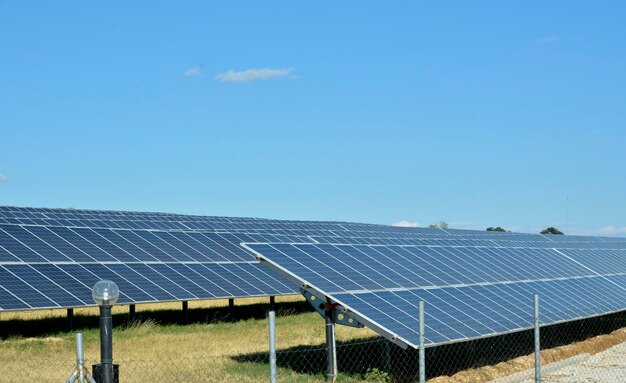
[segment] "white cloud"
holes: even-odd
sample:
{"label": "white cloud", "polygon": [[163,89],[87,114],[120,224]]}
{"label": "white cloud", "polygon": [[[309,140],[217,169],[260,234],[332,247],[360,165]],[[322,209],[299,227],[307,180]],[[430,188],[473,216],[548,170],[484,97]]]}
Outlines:
{"label": "white cloud", "polygon": [[203,70],[202,66],[195,66],[193,67],[188,69],[184,72],[184,76],[189,77],[199,77],[202,75],[203,71]]}
{"label": "white cloud", "polygon": [[415,222],[405,221],[403,220],[392,224],[392,226],[403,227],[417,227],[421,226],[417,223]]}
{"label": "white cloud", "polygon": [[0,173],[0,182],[4,182],[8,180],[7,177]]}
{"label": "white cloud", "polygon": [[610,226],[606,226],[599,229],[596,231],[602,235],[615,235],[626,234],[626,227],[618,227],[611,225]]}
{"label": "white cloud", "polygon": [[256,68],[240,71],[230,70],[224,73],[219,74],[214,77],[214,79],[222,82],[246,82],[285,77],[289,75],[293,70],[293,68],[288,68],[276,69],[266,68],[256,69]]}
{"label": "white cloud", "polygon": [[545,44],[552,43],[554,43],[560,40],[561,39],[557,36],[552,36],[552,35],[550,36],[546,36],[537,40],[537,42]]}

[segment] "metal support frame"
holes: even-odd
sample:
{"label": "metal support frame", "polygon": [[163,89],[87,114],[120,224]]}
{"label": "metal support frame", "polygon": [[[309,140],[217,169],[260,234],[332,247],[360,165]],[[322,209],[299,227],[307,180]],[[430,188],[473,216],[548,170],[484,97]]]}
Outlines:
{"label": "metal support frame", "polygon": [[[337,304],[333,304],[333,317],[334,323],[351,327],[361,328],[365,326],[352,316],[352,313],[344,308],[344,307]],[[301,288],[301,292],[310,305],[324,318],[326,315],[325,309],[326,305],[324,301],[323,295],[318,295],[303,288]]]}
{"label": "metal support frame", "polygon": [[96,383],[95,381],[89,372],[85,367],[84,362],[83,335],[82,333],[76,333],[76,366],[74,370],[70,376],[65,383],[73,383],[77,381],[80,383],[84,383],[86,379],[90,383]]}
{"label": "metal support frame", "polygon": [[424,320],[424,301],[420,299],[419,304],[419,383],[425,383],[425,356],[424,335],[424,327],[425,329]]}
{"label": "metal support frame", "polygon": [[68,331],[72,331],[74,328],[74,312],[73,308],[68,308],[67,310],[66,323],[66,327]]}
{"label": "metal support frame", "polygon": [[274,296],[270,296],[269,299],[270,310],[274,311],[275,309],[275,298]]}
{"label": "metal support frame", "polygon": [[326,382],[331,383],[335,382],[337,375],[336,343],[335,334],[335,324],[334,315],[335,305],[331,303],[330,298],[327,297],[325,307],[325,329],[326,335],[327,357],[327,365]]}
{"label": "metal support frame", "polygon": [[536,292],[533,296],[534,306],[534,314],[533,318],[534,330],[535,362],[535,383],[541,383],[542,378],[541,375],[541,362],[540,349],[541,351],[540,342],[540,334],[539,311],[539,296]]}
{"label": "metal support frame", "polygon": [[270,383],[276,383],[277,375],[277,368],[276,345],[276,340],[275,317],[275,311],[271,310],[268,315],[269,321],[269,344],[270,352],[269,356],[270,368]]}
{"label": "metal support frame", "polygon": [[188,315],[188,301],[182,301],[182,323],[188,323],[189,316]]}
{"label": "metal support frame", "polygon": [[235,309],[234,311],[235,305],[234,298],[230,298],[229,301],[229,312],[230,320],[233,321],[235,320]]}

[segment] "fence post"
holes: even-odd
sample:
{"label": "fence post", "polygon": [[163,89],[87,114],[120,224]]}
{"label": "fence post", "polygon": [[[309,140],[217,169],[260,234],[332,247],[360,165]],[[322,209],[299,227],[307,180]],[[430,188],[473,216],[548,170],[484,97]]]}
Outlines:
{"label": "fence post", "polygon": [[336,347],[335,332],[334,307],[328,298],[325,307],[325,329],[326,335],[327,357],[327,368],[326,381],[329,383],[334,383],[336,379],[337,373]]}
{"label": "fence post", "polygon": [[424,301],[420,299],[419,304],[419,383],[425,383],[425,358],[424,335]]}
{"label": "fence post", "polygon": [[83,342],[83,334],[80,332],[76,334],[76,357],[78,373],[78,378],[80,383],[84,383],[85,381],[84,353]]}
{"label": "fence post", "polygon": [[271,310],[269,313],[269,343],[270,353],[269,357],[270,369],[270,383],[276,383],[277,374],[276,343],[275,317],[275,311]]}
{"label": "fence post", "polygon": [[386,372],[391,372],[391,342],[383,338],[383,367]]}
{"label": "fence post", "polygon": [[540,337],[539,314],[539,297],[537,293],[533,294],[534,306],[534,335],[535,357],[535,383],[541,383],[541,375],[540,352]]}

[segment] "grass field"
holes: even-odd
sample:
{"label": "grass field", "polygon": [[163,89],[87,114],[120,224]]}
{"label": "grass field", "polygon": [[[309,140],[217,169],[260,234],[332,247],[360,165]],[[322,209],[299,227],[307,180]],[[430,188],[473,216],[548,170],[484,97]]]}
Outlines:
{"label": "grass field", "polygon": [[[238,299],[234,319],[228,308],[228,300],[189,302],[189,324],[178,324],[182,317],[179,303],[166,303],[137,306],[135,320],[128,319],[128,306],[114,307],[114,362],[120,364],[121,382],[220,382],[224,381],[249,382],[267,382],[269,374],[267,360],[268,340],[267,303],[266,299]],[[65,310],[2,313],[0,319],[0,382],[64,382],[75,366],[74,332],[65,331]],[[279,382],[324,382],[325,353],[324,321],[300,296],[276,298]],[[376,334],[369,330],[337,326],[339,373],[338,382],[382,382],[390,380],[388,374],[373,366],[380,365],[382,353]],[[612,324],[606,333],[597,331],[542,351],[544,362],[551,362],[584,352],[595,353],[626,341],[626,318],[619,316],[590,322],[585,326],[592,329],[603,321]],[[532,367],[532,351],[523,351],[510,359],[493,360],[480,365],[469,365],[433,378],[433,383],[482,382]],[[87,365],[99,361],[99,338],[97,308],[75,309],[75,327],[84,334]],[[454,359],[453,354],[441,349],[440,354]],[[494,345],[488,341],[483,344],[487,350]]]}
{"label": "grass field", "polygon": [[[180,317],[180,304],[137,305],[135,321],[127,320],[127,306],[114,307],[114,361],[120,364],[122,382],[208,381],[266,382],[268,378],[267,356],[268,344],[268,323],[265,317],[266,299],[238,299],[236,312],[244,318],[230,322],[226,301],[189,302],[189,324],[181,325],[176,323]],[[64,331],[65,310],[3,313],[0,322],[3,340],[0,345],[0,382],[21,381],[56,382],[64,381],[71,372],[75,362],[74,333]],[[277,297],[277,342],[280,350],[290,350],[284,356],[285,360],[303,358],[301,370],[306,370],[306,355],[299,351],[304,346],[324,346],[324,321],[318,314],[310,311],[302,298],[297,297]],[[90,363],[99,360],[99,334],[97,326],[97,308],[75,309],[74,323],[84,335],[85,355]],[[279,368],[279,373],[284,381],[303,382],[323,381],[321,373],[296,372],[293,368]],[[337,330],[337,342],[374,337],[374,333],[366,329],[357,329],[340,326]],[[341,376],[339,381],[352,382],[363,381],[367,376]]]}

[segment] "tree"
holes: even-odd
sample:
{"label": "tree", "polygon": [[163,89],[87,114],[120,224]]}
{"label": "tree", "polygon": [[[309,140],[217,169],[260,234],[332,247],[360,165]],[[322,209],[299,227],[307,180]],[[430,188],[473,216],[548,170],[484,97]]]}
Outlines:
{"label": "tree", "polygon": [[485,230],[487,231],[504,232],[508,231],[507,230],[499,226],[495,227],[489,227]]}
{"label": "tree", "polygon": [[430,223],[429,228],[436,228],[447,229],[449,225],[448,224],[448,223],[444,221],[440,221],[440,223],[438,224],[431,224]]}
{"label": "tree", "polygon": [[554,227],[548,227],[540,232],[540,234],[549,234],[564,235],[564,233]]}

